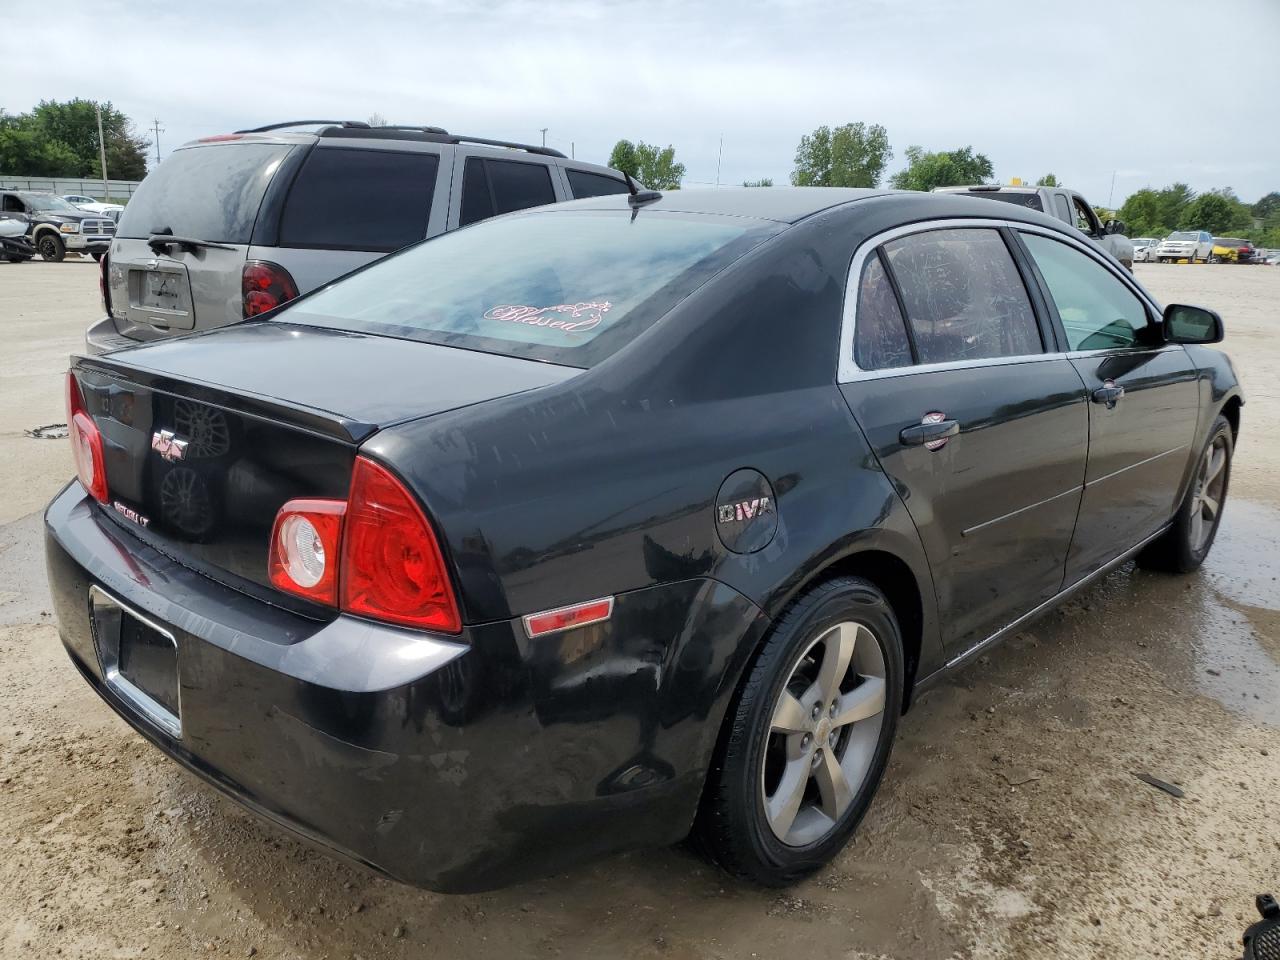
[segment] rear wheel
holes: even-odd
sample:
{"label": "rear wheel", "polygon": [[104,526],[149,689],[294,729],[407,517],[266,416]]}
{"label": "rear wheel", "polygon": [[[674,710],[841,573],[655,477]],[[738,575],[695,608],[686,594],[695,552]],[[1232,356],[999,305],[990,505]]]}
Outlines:
{"label": "rear wheel", "polygon": [[94,251],[90,253],[92,257],[95,262],[100,262],[103,256],[104,255],[102,251]]}
{"label": "rear wheel", "polygon": [[1219,415],[1215,421],[1199,460],[1187,497],[1168,531],[1139,554],[1138,561],[1143,567],[1177,573],[1189,573],[1197,569],[1208,555],[1216,536],[1228,490],[1234,439],[1230,425],[1226,418]]}
{"label": "rear wheel", "polygon": [[39,238],[36,245],[39,253],[44,261],[60,262],[64,259],[66,251],[65,245],[59,236],[51,232],[44,232]]}
{"label": "rear wheel", "polygon": [[715,860],[735,875],[769,886],[789,885],[823,866],[843,848],[868,808],[886,767],[902,704],[903,666],[901,635],[888,599],[871,583],[859,578],[837,578],[819,585],[800,598],[773,626],[728,716],[694,831]]}

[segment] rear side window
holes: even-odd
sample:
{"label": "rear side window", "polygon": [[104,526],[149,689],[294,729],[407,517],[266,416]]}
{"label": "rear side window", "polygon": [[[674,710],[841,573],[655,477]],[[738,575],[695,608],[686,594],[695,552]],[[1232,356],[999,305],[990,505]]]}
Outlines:
{"label": "rear side window", "polygon": [[617,178],[589,172],[570,169],[566,171],[574,198],[581,198],[628,193],[628,188],[625,182]]}
{"label": "rear side window", "polygon": [[1148,323],[1147,312],[1141,300],[1105,268],[1084,254],[1065,243],[1037,234],[1023,233],[1022,238],[1045,282],[1056,306],[1071,350],[1087,350],[1132,347],[1138,343],[1141,331]]}
{"label": "rear side window", "polygon": [[167,229],[177,236],[231,244],[248,244],[263,195],[286,154],[293,148],[287,144],[234,142],[176,150],[143,181],[120,217],[116,236],[141,240]]}
{"label": "rear side window", "polygon": [[883,247],[900,290],[920,364],[1036,354],[1044,351],[1039,328],[1025,288],[1002,236],[993,229],[947,229],[911,235],[887,244]]}
{"label": "rear side window", "polygon": [[780,224],[744,218],[651,212],[634,220],[627,211],[570,210],[562,207],[488,221],[467,229],[453,231],[385,259],[281,310],[278,320],[420,340],[437,344],[588,368],[623,347],[736,258],[781,230]]}
{"label": "rear side window", "polygon": [[465,161],[460,225],[464,226],[492,216],[546,204],[554,203],[556,199],[549,169],[544,164],[470,157]]}
{"label": "rear side window", "polygon": [[912,365],[912,355],[903,317],[895,294],[880,257],[877,253],[868,259],[861,276],[855,319],[854,359],[860,369],[869,371]]}
{"label": "rear side window", "polygon": [[370,251],[392,251],[421,240],[425,236],[439,165],[437,154],[343,149],[317,147],[312,150],[290,190],[281,221],[280,246],[291,247],[342,249]]}

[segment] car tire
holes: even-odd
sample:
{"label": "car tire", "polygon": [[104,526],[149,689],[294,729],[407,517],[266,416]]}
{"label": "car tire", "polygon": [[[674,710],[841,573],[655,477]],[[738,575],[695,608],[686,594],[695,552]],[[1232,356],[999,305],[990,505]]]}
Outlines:
{"label": "car tire", "polygon": [[841,577],[822,582],[802,595],[776,620],[745,676],[727,714],[694,828],[695,839],[710,857],[735,876],[772,888],[794,883],[828,863],[843,848],[865,814],[886,768],[902,706],[904,673],[901,632],[888,598],[874,585],[863,578]]}
{"label": "car tire", "polygon": [[90,255],[95,262],[100,262],[103,256],[104,255],[102,251],[93,251]]}
{"label": "car tire", "polygon": [[1197,570],[1207,556],[1214,542],[1228,493],[1234,437],[1230,422],[1220,414],[1214,422],[1196,464],[1195,472],[1183,503],[1169,529],[1137,556],[1138,564],[1148,569],[1185,574]]}
{"label": "car tire", "polygon": [[59,236],[51,232],[45,231],[36,241],[37,249],[43,260],[51,262],[60,262],[65,258],[66,252],[65,245]]}

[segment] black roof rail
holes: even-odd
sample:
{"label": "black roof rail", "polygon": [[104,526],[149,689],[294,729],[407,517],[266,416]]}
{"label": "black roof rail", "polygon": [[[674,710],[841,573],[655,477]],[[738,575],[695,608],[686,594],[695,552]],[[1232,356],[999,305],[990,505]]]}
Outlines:
{"label": "black roof rail", "polygon": [[258,127],[233,131],[238,134],[269,132],[275,130],[299,126],[324,125],[334,125],[342,127],[361,128],[369,128],[369,124],[362,121],[308,120],[297,120],[271,124]]}
{"label": "black roof rail", "polygon": [[565,154],[553,148],[511,141],[452,134],[442,127],[392,124],[374,127],[363,121],[299,120],[272,124],[249,129],[234,131],[239,134],[268,132],[292,127],[320,125],[326,127],[317,133],[324,137],[368,137],[382,139],[394,139],[408,133],[414,139],[456,144],[465,143],[521,150],[533,154],[562,158],[566,158]]}

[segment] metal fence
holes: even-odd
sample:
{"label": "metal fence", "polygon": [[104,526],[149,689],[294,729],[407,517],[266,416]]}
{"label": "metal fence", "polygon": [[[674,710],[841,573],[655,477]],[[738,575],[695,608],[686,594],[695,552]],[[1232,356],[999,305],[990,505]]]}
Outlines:
{"label": "metal fence", "polygon": [[[103,183],[101,179],[79,178],[16,177],[0,174],[0,189],[12,189],[51,192],[60,196],[71,195],[89,196],[97,200],[108,200],[103,195]],[[141,181],[106,180],[109,199],[115,202],[127,202]]]}

